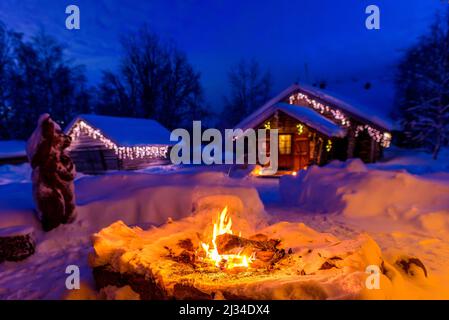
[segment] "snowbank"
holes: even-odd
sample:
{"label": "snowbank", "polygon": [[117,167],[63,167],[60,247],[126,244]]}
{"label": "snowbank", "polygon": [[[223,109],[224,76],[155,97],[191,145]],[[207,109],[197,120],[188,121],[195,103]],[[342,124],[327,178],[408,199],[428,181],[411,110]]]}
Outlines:
{"label": "snowbank", "polygon": [[122,220],[129,225],[159,225],[165,223],[169,217],[176,220],[190,215],[196,206],[204,206],[205,202],[200,200],[207,196],[216,196],[214,205],[222,209],[227,205],[231,205],[236,202],[242,202],[234,206],[241,212],[253,220],[254,225],[261,223],[266,219],[263,204],[260,199],[256,189],[244,186],[218,172],[206,172],[195,174],[166,174],[162,175],[156,174],[115,174],[103,176],[81,178],[76,184],[76,192],[78,199],[78,208],[79,220],[83,221],[96,231],[118,220]]}
{"label": "snowbank", "polygon": [[280,183],[281,195],[286,202],[299,206],[306,211],[312,213],[338,213],[350,217],[367,217],[382,216],[396,220],[416,222],[426,229],[433,231],[440,230],[449,230],[444,225],[449,226],[449,182],[413,175],[403,171],[392,171],[370,170],[358,159],[345,162],[333,162],[325,167],[310,167],[307,171],[303,171],[295,177],[291,176],[282,177]]}
{"label": "snowbank", "polygon": [[[216,199],[217,205],[223,207],[236,196],[241,202],[241,211],[253,218],[255,223],[262,222],[265,218],[264,207],[255,188],[248,187],[220,172],[180,173],[153,174],[126,172],[118,172],[102,176],[82,176],[75,183],[79,216],[76,222],[87,227],[90,231],[95,232],[118,220],[122,220],[130,225],[159,225],[166,222],[169,217],[175,220],[189,215],[202,198],[206,196],[220,195],[225,198]],[[0,196],[0,227],[8,227],[20,224],[36,225],[36,221],[33,211],[34,206],[31,199],[31,186],[29,182],[29,166],[24,164],[23,166],[1,166],[0,170],[10,173],[15,183],[0,185],[0,193],[5,196]],[[8,174],[1,175],[6,182]],[[17,183],[23,179],[23,183]]]}
{"label": "snowbank", "polygon": [[[67,276],[64,271],[67,266],[73,264],[80,267],[82,277],[92,288],[91,272],[87,265],[87,254],[91,250],[90,235],[119,220],[125,221],[128,225],[138,225],[145,228],[190,216],[194,210],[223,209],[226,205],[239,216],[246,217],[253,227],[265,225],[266,213],[256,190],[226,176],[222,173],[214,172],[179,174],[170,173],[162,174],[153,174],[129,172],[118,172],[102,176],[83,176],[75,182],[78,216],[76,221],[72,224],[61,226],[47,233],[43,233],[33,211],[34,206],[31,197],[31,183],[13,183],[0,185],[0,228],[21,225],[33,226],[36,232],[37,245],[35,254],[21,263],[5,263],[0,266],[0,299],[59,299],[66,294],[65,280]],[[239,230],[247,230],[250,226],[235,224]],[[204,219],[204,224],[212,222],[212,218]]]}
{"label": "snowbank", "polygon": [[0,166],[0,185],[15,183],[24,183],[31,182],[31,166],[27,163],[19,165],[4,165]]}
{"label": "snowbank", "polygon": [[390,170],[403,170],[413,174],[422,175],[429,175],[437,173],[441,175],[444,171],[447,174],[446,179],[449,174],[449,148],[445,148],[441,149],[437,160],[434,160],[431,153],[417,149],[403,149],[395,147],[391,147],[385,150],[385,161],[372,164],[369,164],[368,167],[373,169]]}

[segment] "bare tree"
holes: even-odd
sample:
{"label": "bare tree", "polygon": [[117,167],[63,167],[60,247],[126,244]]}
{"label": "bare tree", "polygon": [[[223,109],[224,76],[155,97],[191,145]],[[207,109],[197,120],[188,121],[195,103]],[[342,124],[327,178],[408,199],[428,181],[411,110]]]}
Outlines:
{"label": "bare tree", "polygon": [[119,110],[121,115],[126,115],[156,119],[168,128],[173,128],[186,125],[194,119],[200,120],[207,115],[203,103],[203,91],[200,82],[200,74],[195,71],[188,61],[186,55],[176,48],[173,44],[165,43],[145,26],[137,32],[126,36],[122,41],[124,52],[119,75],[115,75],[110,72],[104,74],[103,80],[99,87],[99,101],[97,109],[99,113],[114,114]]}
{"label": "bare tree", "polygon": [[103,74],[102,80],[97,89],[96,98],[97,98],[96,105],[96,112],[102,114],[106,114],[114,116],[136,116],[134,108],[135,103],[131,102],[126,89],[121,80],[113,73],[109,71],[105,71]]}
{"label": "bare tree", "polygon": [[23,139],[28,137],[37,120],[38,116],[43,113],[51,113],[55,120],[64,125],[77,113],[89,111],[89,94],[87,90],[83,67],[75,64],[65,58],[63,46],[43,31],[39,32],[28,41],[24,41],[19,33],[6,29],[4,25],[0,23],[0,137],[8,139]]}
{"label": "bare tree", "polygon": [[7,28],[0,20],[0,139],[8,139],[14,137],[14,132],[12,132],[12,123],[14,119],[15,111],[11,103],[12,86],[11,85],[12,78],[15,71],[15,67],[13,55],[15,44],[21,39],[21,35],[7,29]]}
{"label": "bare tree", "polygon": [[236,124],[241,120],[259,107],[269,99],[271,92],[272,82],[272,78],[269,71],[262,71],[258,62],[253,59],[250,61],[242,60],[237,64],[232,67],[228,74],[230,86],[230,93],[224,100],[224,108],[222,116],[224,126],[232,126]]}

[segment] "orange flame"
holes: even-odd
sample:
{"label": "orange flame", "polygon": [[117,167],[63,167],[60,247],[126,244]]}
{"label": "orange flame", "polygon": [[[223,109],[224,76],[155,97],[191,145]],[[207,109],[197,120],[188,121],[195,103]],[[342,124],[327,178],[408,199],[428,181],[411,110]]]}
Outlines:
{"label": "orange flame", "polygon": [[225,207],[219,215],[218,220],[214,223],[212,239],[212,247],[208,244],[201,242],[202,247],[206,254],[205,260],[210,262],[214,264],[215,266],[220,267],[221,265],[225,268],[229,269],[237,267],[249,267],[254,258],[253,255],[249,257],[240,253],[236,254],[219,254],[217,249],[216,240],[217,236],[225,234],[233,234],[232,227],[232,220],[227,214],[227,207]]}

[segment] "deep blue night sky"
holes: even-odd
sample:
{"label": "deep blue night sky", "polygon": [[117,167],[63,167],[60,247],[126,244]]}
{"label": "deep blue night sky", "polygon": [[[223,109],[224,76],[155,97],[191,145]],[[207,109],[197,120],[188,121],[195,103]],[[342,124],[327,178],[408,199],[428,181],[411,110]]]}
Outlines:
{"label": "deep blue night sky", "polygon": [[[437,11],[447,6],[447,1],[437,0],[278,0],[274,1],[232,0],[163,0],[159,1],[149,0],[70,0],[0,0],[0,19],[10,27],[29,35],[41,27],[68,45],[68,54],[79,63],[86,65],[90,81],[94,83],[99,79],[102,69],[116,69],[120,54],[119,36],[146,23],[163,37],[172,40],[185,52],[196,69],[201,72],[207,100],[217,110],[221,108],[221,98],[227,91],[227,70],[241,58],[255,58],[274,75],[274,93],[298,80],[309,83],[323,79],[329,83],[329,89],[362,102],[384,114],[390,111],[393,93],[392,83],[395,64],[408,46],[416,42],[417,38],[426,31]],[[365,7],[370,4],[377,4],[381,11],[381,31],[368,31],[365,27]],[[65,27],[65,6],[76,3],[81,9],[81,30],[68,31]],[[373,90],[369,95],[355,93],[367,81],[373,82]],[[309,71],[307,77],[304,71],[306,63]]]}

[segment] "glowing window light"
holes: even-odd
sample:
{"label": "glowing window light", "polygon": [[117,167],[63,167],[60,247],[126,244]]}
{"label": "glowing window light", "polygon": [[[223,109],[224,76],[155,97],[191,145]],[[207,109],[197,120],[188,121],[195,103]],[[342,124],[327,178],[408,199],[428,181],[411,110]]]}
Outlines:
{"label": "glowing window light", "polygon": [[381,146],[386,148],[390,147],[392,138],[392,135],[388,132],[384,132]]}
{"label": "glowing window light", "polygon": [[90,137],[101,142],[107,149],[112,149],[117,156],[121,159],[130,159],[130,160],[147,158],[154,159],[167,158],[168,146],[144,146],[124,147],[120,147],[101,133],[101,131],[90,126],[84,121],[78,121],[74,126],[69,134],[73,141],[74,140],[79,138],[81,134],[85,134]]}

